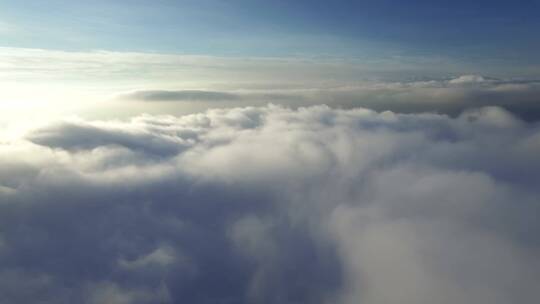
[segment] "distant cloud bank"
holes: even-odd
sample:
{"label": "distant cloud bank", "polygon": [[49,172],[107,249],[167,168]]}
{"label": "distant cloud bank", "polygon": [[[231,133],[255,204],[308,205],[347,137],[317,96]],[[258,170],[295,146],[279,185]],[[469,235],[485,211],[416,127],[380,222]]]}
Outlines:
{"label": "distant cloud bank", "polygon": [[401,57],[385,56],[370,58],[352,58],[304,57],[282,58],[217,56],[101,51],[76,52],[0,47],[1,64],[0,95],[2,119],[18,116],[37,118],[33,113],[47,111],[58,116],[73,114],[83,116],[87,112],[106,114],[101,117],[126,117],[141,113],[191,113],[215,107],[263,106],[269,103],[279,104],[293,108],[323,104],[336,108],[364,107],[379,111],[389,111],[405,113],[432,112],[456,116],[468,109],[489,106],[501,107],[529,121],[540,119],[540,68],[532,63],[525,69],[491,69],[440,57]]}
{"label": "distant cloud bank", "polygon": [[488,106],[496,106],[501,107],[526,120],[540,120],[540,81],[530,80],[503,80],[476,75],[463,75],[447,80],[432,80],[409,82],[361,82],[356,85],[321,88],[291,89],[268,89],[223,91],[187,90],[143,90],[120,94],[117,98],[123,100],[161,102],[222,102],[224,106],[264,105],[268,103],[275,103],[293,107],[326,104],[332,107],[343,108],[363,107],[379,111],[391,111],[403,113],[412,113],[429,112],[456,116],[469,109]]}
{"label": "distant cloud bank", "polygon": [[[465,303],[488,304],[531,303],[539,298],[540,260],[539,188],[540,174],[540,125],[523,121],[500,107],[469,108],[454,118],[433,114],[400,114],[362,109],[333,109],[327,106],[301,107],[295,110],[280,105],[212,110],[182,117],[141,115],[128,121],[100,121],[68,120],[29,131],[23,139],[0,141],[0,274],[0,299],[7,303],[101,303],[120,304],[169,303],[286,303],[397,304]],[[493,92],[502,92],[508,98],[539,90],[536,83],[509,84],[494,80],[482,88],[463,87],[462,82],[486,83],[473,76],[457,81],[396,84],[338,90],[328,94],[346,106],[350,91],[368,96],[385,90],[395,102],[430,96],[483,96],[488,100]]]}

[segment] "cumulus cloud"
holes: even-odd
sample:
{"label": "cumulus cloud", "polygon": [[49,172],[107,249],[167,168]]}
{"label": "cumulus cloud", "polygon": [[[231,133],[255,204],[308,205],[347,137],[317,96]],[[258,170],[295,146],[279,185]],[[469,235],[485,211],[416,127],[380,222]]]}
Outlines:
{"label": "cumulus cloud", "polygon": [[125,121],[94,121],[72,120],[32,130],[22,139],[1,141],[0,153],[0,300],[7,303],[358,303],[374,304],[411,303],[532,303],[540,296],[537,287],[540,280],[540,224],[537,220],[540,173],[540,125],[525,122],[498,106],[469,110],[456,117],[434,114],[400,114],[362,109],[334,109],[324,106],[293,109],[271,105],[263,107],[216,109],[182,117],[144,115]]}

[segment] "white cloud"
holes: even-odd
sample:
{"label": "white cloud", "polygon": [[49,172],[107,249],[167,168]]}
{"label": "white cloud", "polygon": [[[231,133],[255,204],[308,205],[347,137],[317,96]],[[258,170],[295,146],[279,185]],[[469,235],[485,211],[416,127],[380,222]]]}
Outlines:
{"label": "white cloud", "polygon": [[[145,115],[124,121],[97,121],[73,120],[33,130],[23,140],[3,142],[0,150],[0,186],[0,220],[2,238],[0,292],[11,303],[45,302],[116,303],[285,303],[469,303],[525,303],[537,300],[540,277],[538,205],[540,170],[538,159],[540,131],[538,124],[524,122],[501,109],[492,107],[469,111],[454,119],[444,115],[380,113],[365,109],[336,110],[326,106],[291,109],[279,106],[211,110],[181,117]],[[22,283],[23,289],[14,289],[10,281]]]}

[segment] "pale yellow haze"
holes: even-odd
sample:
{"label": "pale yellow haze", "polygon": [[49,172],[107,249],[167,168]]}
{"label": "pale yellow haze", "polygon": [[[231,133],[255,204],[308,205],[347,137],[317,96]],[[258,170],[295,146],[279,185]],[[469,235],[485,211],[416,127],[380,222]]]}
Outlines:
{"label": "pale yellow haze", "polygon": [[[202,101],[164,102],[147,102],[122,99],[118,96],[128,96],[130,92],[145,90],[199,90],[222,91],[243,95],[247,92],[253,96],[287,95],[287,90],[315,90],[347,86],[357,84],[362,75],[371,75],[415,68],[419,63],[405,63],[401,60],[377,61],[333,59],[327,58],[272,58],[226,57],[151,53],[96,51],[73,52],[50,50],[0,47],[0,128],[2,135],[19,133],[30,126],[71,116],[94,119],[107,119],[124,118],[142,113],[175,115],[200,111],[210,107],[260,105],[273,101],[264,99],[247,102],[242,99],[232,101],[206,102]],[[423,62],[423,66],[435,66],[429,62]]]}
{"label": "pale yellow haze", "polygon": [[[0,119],[5,120],[31,120],[54,116],[76,114],[80,115],[96,111],[112,116],[125,112],[136,113],[141,105],[122,105],[111,102],[118,94],[141,90],[218,90],[222,91],[288,89],[322,88],[355,83],[361,75],[400,70],[409,70],[419,63],[408,65],[398,61],[381,62],[357,61],[323,58],[273,58],[225,57],[173,54],[98,51],[72,52],[50,50],[0,47]],[[157,106],[143,108],[151,111]],[[427,62],[425,66],[433,66]]]}

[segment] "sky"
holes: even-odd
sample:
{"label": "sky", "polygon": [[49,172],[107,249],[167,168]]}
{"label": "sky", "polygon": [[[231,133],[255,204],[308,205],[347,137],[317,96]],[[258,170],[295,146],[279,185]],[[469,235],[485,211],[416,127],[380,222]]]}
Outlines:
{"label": "sky", "polygon": [[518,81],[532,81],[540,79],[540,64],[537,54],[540,49],[540,39],[534,30],[540,26],[538,1],[474,1],[409,1],[405,4],[397,1],[243,1],[104,1],[29,1],[0,1],[0,79],[3,89],[0,95],[4,119],[45,111],[57,116],[67,115],[94,116],[98,113],[144,112],[183,113],[209,108],[198,103],[193,104],[148,106],[143,104],[127,106],[113,102],[115,96],[131,91],[152,90],[266,90],[271,95],[275,89],[299,88],[316,90],[357,85],[365,81],[398,82],[446,80],[468,75]]}
{"label": "sky", "polygon": [[0,0],[0,303],[87,304],[253,304],[311,303],[316,304],[483,304],[536,303],[540,296],[540,187],[540,1],[396,1],[172,0],[18,1]]}
{"label": "sky", "polygon": [[69,1],[30,1],[23,2],[2,1],[3,44],[10,46],[67,50],[82,50],[103,49],[121,51],[142,51],[204,54],[208,55],[271,56],[309,55],[316,56],[359,56],[381,52],[423,55],[443,54],[459,57],[467,57],[484,55],[498,59],[531,60],[539,43],[538,37],[530,30],[540,25],[537,16],[540,4],[535,0],[514,2],[502,1],[409,1],[404,5],[397,1],[264,1],[255,0],[227,1],[206,0],[200,1],[108,1],[100,0],[89,3]]}
{"label": "sky", "polygon": [[[0,69],[3,91],[0,95],[5,116],[31,115],[34,111],[47,111],[52,115],[73,114],[87,116],[105,112],[119,113],[124,106],[111,102],[112,96],[121,95],[128,91],[153,90],[249,90],[255,87],[269,91],[291,87],[310,89],[351,86],[367,81],[402,82],[453,79],[467,74],[509,80],[539,80],[540,64],[537,54],[540,49],[540,39],[534,29],[540,26],[538,1],[509,2],[505,1],[409,1],[405,4],[395,1],[171,1],[110,1],[100,0],[89,3],[78,1],[31,1],[0,1]],[[201,106],[184,104],[174,107],[161,105],[162,112],[175,111],[181,113],[200,110]],[[137,111],[153,112],[160,107],[137,105]]]}

